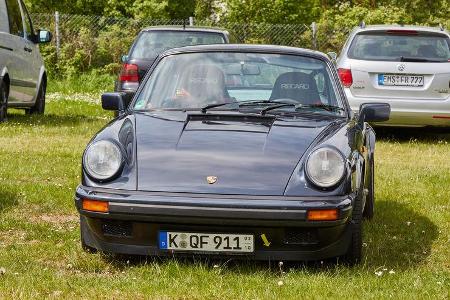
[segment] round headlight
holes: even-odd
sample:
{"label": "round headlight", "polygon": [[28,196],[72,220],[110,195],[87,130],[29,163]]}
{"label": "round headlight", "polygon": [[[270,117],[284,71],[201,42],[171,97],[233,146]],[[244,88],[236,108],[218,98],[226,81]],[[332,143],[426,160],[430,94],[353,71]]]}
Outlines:
{"label": "round headlight", "polygon": [[311,153],[308,158],[306,165],[306,172],[309,179],[316,185],[320,187],[326,188],[331,187],[338,183],[344,175],[345,169],[345,161],[343,156],[338,151],[328,147],[324,147],[316,150]]}
{"label": "round headlight", "polygon": [[122,153],[118,145],[110,141],[105,140],[92,143],[87,149],[84,156],[83,163],[85,169],[89,176],[95,179],[100,180],[106,180],[111,178],[117,174],[120,169],[122,165]]}

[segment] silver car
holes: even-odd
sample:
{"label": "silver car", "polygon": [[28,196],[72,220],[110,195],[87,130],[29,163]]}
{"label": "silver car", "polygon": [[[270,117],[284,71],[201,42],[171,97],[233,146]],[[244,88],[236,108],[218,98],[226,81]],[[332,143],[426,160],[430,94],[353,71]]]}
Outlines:
{"label": "silver car", "polygon": [[352,31],[337,60],[338,71],[349,102],[353,111],[357,112],[361,103],[384,102],[391,104],[391,116],[389,121],[376,125],[389,126],[450,126],[450,34],[443,28],[436,28],[413,26],[366,26],[362,25]]}
{"label": "silver car", "polygon": [[43,60],[39,51],[39,43],[45,43],[51,41],[51,32],[43,30],[35,31],[29,14],[22,0],[0,0],[0,122],[6,118],[7,111],[7,107],[23,108],[29,113],[43,114],[45,109],[45,97],[47,77]]}

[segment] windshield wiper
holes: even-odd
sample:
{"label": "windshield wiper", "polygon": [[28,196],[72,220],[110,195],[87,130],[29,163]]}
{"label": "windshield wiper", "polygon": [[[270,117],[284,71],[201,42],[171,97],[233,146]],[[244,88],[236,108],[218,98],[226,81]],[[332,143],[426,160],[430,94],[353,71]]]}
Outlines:
{"label": "windshield wiper", "polygon": [[266,100],[265,100],[250,100],[246,101],[239,102],[238,101],[239,107],[244,106],[265,105],[266,104],[290,104],[294,105],[294,103],[291,103],[287,101]]}
{"label": "windshield wiper", "polygon": [[296,109],[309,108],[317,108],[332,112],[339,111],[345,111],[345,109],[341,107],[337,106],[322,104],[311,104],[303,105],[305,104],[301,104],[296,106]]}
{"label": "windshield wiper", "polygon": [[209,109],[222,106],[233,104],[236,104],[236,102],[228,102],[224,103],[220,103],[210,104],[205,106],[201,108],[201,112],[204,113],[206,113],[208,109]]}
{"label": "windshield wiper", "polygon": [[423,58],[412,57],[408,57],[400,56],[400,62],[444,62],[440,60],[435,60]]}
{"label": "windshield wiper", "polygon": [[275,109],[281,108],[284,107],[292,106],[297,107],[297,105],[292,103],[281,103],[279,104],[270,106],[261,110],[260,113],[263,117],[268,111]]}

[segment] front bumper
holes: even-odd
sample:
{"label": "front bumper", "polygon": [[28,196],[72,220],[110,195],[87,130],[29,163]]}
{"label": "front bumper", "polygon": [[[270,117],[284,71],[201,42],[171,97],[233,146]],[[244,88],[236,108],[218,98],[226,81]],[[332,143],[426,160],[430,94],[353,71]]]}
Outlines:
{"label": "front bumper", "polygon": [[[347,251],[351,238],[351,228],[350,224],[352,209],[353,197],[286,197],[264,196],[196,194],[117,191],[99,189],[93,189],[80,186],[76,192],[75,203],[80,215],[82,238],[86,245],[102,251],[129,254],[165,256],[172,256],[174,253],[158,249],[158,231],[173,231],[223,233],[240,233],[253,234],[255,238],[255,252],[250,255],[240,255],[236,257],[265,260],[315,260],[342,255]],[[337,221],[307,221],[307,209],[330,209],[337,208],[339,212]],[[99,213],[82,210],[82,199],[109,201],[109,213]],[[267,247],[261,237],[263,233],[271,243]],[[177,253],[177,255],[193,255],[193,253]]]}
{"label": "front bumper", "polygon": [[410,127],[439,126],[450,127],[450,97],[443,100],[421,99],[400,99],[392,98],[370,97],[355,97],[351,92],[349,88],[345,88],[346,95],[351,108],[356,113],[357,113],[361,104],[366,103],[380,102],[390,104],[391,110],[390,119],[385,122],[375,124],[381,126],[406,126]]}

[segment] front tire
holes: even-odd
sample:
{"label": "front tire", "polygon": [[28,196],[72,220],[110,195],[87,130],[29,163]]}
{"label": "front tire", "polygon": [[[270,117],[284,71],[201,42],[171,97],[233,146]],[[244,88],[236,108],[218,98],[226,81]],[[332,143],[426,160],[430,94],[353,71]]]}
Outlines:
{"label": "front tire", "polygon": [[47,81],[43,80],[39,89],[35,105],[26,111],[29,114],[40,114],[38,115],[44,114],[45,110],[45,106],[46,86],[46,82]]}
{"label": "front tire", "polygon": [[344,256],[344,261],[348,264],[352,266],[357,264],[361,261],[362,255],[362,214],[363,216],[362,208],[364,193],[363,189],[364,185],[363,184],[359,191],[357,198],[356,197],[352,215],[352,219],[350,224],[352,233],[352,236],[350,244],[346,254]]}
{"label": "front tire", "polygon": [[7,117],[8,101],[8,88],[5,82],[1,82],[3,83],[0,83],[0,122],[1,122],[5,121]]}
{"label": "front tire", "polygon": [[374,204],[375,200],[374,189],[374,176],[375,172],[374,161],[374,156],[372,153],[372,156],[370,160],[370,172],[371,172],[369,177],[368,192],[366,198],[366,203],[364,208],[363,217],[368,220],[372,219],[374,215]]}

